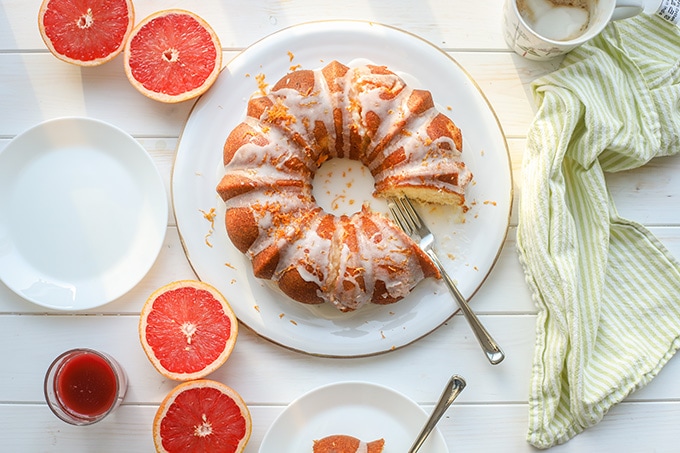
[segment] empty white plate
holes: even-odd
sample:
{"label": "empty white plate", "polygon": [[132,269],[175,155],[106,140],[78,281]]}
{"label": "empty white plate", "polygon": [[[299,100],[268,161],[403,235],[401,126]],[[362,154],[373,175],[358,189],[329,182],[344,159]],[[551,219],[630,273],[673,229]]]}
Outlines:
{"label": "empty white plate", "polygon": [[81,310],[103,305],[123,295],[140,281],[154,263],[163,242],[167,226],[168,206],[164,184],[150,156],[136,140],[122,130],[101,121],[85,118],[62,118],[44,122],[17,136],[0,154],[0,279],[12,290],[27,300],[48,308],[62,310]]}

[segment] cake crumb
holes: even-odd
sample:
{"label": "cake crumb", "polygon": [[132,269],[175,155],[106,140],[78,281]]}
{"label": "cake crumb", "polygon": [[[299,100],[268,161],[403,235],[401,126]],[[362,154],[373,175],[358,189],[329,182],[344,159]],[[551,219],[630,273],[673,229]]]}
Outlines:
{"label": "cake crumb", "polygon": [[292,51],[288,51],[287,54],[289,58],[289,62],[290,61],[292,62],[295,57]]}
{"label": "cake crumb", "polygon": [[258,305],[254,305],[253,307],[259,314],[260,310],[260,307]]}
{"label": "cake crumb", "polygon": [[294,320],[290,320],[290,323],[296,326],[298,325],[296,321]]}
{"label": "cake crumb", "polygon": [[488,205],[490,204],[494,206],[497,206],[497,202],[489,200],[487,200],[483,202],[483,204]]}

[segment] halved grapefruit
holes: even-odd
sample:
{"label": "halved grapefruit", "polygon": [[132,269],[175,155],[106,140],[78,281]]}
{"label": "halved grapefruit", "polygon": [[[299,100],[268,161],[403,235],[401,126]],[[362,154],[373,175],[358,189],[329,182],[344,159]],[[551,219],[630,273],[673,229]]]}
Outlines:
{"label": "halved grapefruit", "polygon": [[39,12],[38,23],[42,38],[48,48],[58,59],[81,66],[94,66],[102,64],[112,59],[122,51],[134,24],[134,8],[131,0],[43,0]]}
{"label": "halved grapefruit", "polygon": [[167,378],[184,381],[205,377],[224,364],[234,348],[238,333],[238,325],[237,318],[226,300],[218,290],[204,282],[192,280],[183,280],[170,283],[156,290],[147,300],[141,312],[139,326],[140,341],[147,356],[155,368]]}
{"label": "halved grapefruit", "polygon": [[124,48],[124,62],[126,74],[131,84],[143,94],[158,101],[173,103],[187,100],[198,96],[204,92],[215,82],[221,68],[222,57],[220,41],[214,30],[200,17],[188,11],[177,9],[158,11],[142,20],[133,30]]}
{"label": "halved grapefruit", "polygon": [[157,452],[170,453],[218,452],[229,453],[238,453],[244,450],[249,440],[252,429],[252,420],[247,406],[239,394],[231,388],[219,382],[210,380],[196,380],[180,384],[167,395],[160,405],[154,419],[153,428],[154,442]]}

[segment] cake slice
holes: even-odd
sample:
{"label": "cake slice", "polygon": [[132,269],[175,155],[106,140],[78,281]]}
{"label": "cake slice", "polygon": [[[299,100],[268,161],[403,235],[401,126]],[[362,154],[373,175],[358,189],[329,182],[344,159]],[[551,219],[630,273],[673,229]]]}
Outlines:
{"label": "cake slice", "polygon": [[384,439],[380,439],[369,442],[365,442],[351,436],[345,435],[331,435],[319,440],[314,440],[313,447],[313,453],[382,453],[384,446]]}

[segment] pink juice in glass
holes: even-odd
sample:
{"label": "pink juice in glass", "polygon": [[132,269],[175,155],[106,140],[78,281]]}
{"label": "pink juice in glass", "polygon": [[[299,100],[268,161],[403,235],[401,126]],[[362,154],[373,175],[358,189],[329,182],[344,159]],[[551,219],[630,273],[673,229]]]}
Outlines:
{"label": "pink juice in glass", "polygon": [[115,409],[122,400],[126,389],[127,381],[123,370],[115,360],[106,354],[86,349],[78,349],[64,353],[55,360],[48,371],[45,382],[45,395],[49,406],[58,417],[69,423],[80,425],[95,423],[103,418]]}

